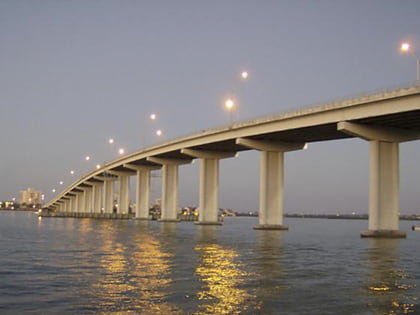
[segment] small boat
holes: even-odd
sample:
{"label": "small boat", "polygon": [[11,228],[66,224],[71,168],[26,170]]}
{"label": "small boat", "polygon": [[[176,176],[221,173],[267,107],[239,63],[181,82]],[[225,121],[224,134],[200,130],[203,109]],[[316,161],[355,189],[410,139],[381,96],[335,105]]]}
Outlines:
{"label": "small boat", "polygon": [[413,231],[420,231],[420,226],[417,226],[413,225],[412,228]]}

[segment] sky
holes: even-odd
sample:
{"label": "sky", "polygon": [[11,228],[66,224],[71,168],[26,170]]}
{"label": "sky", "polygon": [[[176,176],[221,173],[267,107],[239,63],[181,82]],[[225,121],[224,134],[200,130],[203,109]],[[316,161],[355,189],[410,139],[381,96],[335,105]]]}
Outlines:
{"label": "sky", "polygon": [[[410,41],[414,50],[420,52],[420,2],[415,0],[396,1],[380,0],[299,0],[162,1],[124,0],[0,0],[0,199],[9,200],[28,187],[42,191],[48,200],[54,196],[52,188],[59,191],[99,163],[117,158],[119,148],[132,152],[153,144],[238,121],[247,120],[295,110],[307,106],[405,84],[416,79],[415,57],[399,52],[399,45],[406,40]],[[285,213],[368,213],[368,143],[360,139],[345,140],[313,143],[306,150],[287,153],[285,160]],[[220,160],[220,206],[242,212],[258,210],[259,152],[245,151],[236,158]],[[400,144],[400,213],[420,213],[420,146],[418,141]],[[180,167],[179,182],[179,205],[198,206],[199,163]],[[224,99],[233,94],[237,106],[231,116],[224,108]],[[160,196],[160,177],[152,177],[152,200]],[[249,71],[249,78],[242,81],[239,75],[244,70]],[[153,121],[148,117],[155,112],[158,118]],[[162,129],[163,135],[158,137],[155,132]],[[107,143],[111,137],[115,140],[114,144]]]}

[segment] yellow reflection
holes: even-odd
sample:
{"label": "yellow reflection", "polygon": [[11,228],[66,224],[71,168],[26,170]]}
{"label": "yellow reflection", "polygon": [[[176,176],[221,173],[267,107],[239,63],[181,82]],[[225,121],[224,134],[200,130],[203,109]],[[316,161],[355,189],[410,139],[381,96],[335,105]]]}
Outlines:
{"label": "yellow reflection", "polygon": [[400,240],[392,239],[368,239],[368,254],[367,258],[369,270],[367,275],[369,284],[367,289],[372,302],[370,303],[374,309],[376,315],[377,310],[382,314],[395,314],[401,311],[405,314],[415,313],[414,304],[405,302],[411,298],[413,298],[405,294],[406,290],[412,289],[415,285],[405,282],[411,278],[403,271],[397,269],[398,255],[398,247]]}
{"label": "yellow reflection", "polygon": [[153,237],[149,233],[143,235],[136,241],[137,249],[133,256],[134,268],[134,274],[137,280],[136,286],[141,294],[141,300],[143,304],[142,310],[142,314],[182,314],[182,312],[174,305],[164,301],[168,291],[169,287],[172,283],[171,274],[171,262],[173,255],[164,251],[159,241]]}
{"label": "yellow reflection", "polygon": [[169,287],[172,282],[171,275],[171,264],[172,254],[166,253],[158,240],[153,237],[147,229],[143,232],[136,232],[134,242],[118,241],[118,231],[110,224],[102,233],[103,243],[99,251],[105,253],[100,261],[101,275],[94,287],[95,293],[98,297],[100,312],[102,314],[164,314],[183,314],[175,306],[165,301]]}
{"label": "yellow reflection", "polygon": [[199,276],[201,281],[205,283],[203,290],[197,293],[198,299],[204,303],[199,306],[201,310],[195,314],[240,314],[245,310],[252,306],[254,297],[245,290],[238,287],[244,282],[245,277],[250,275],[242,269],[244,267],[235,259],[239,256],[234,250],[224,248],[220,245],[213,243],[197,245],[194,249],[201,254],[201,263],[196,269],[196,275]]}

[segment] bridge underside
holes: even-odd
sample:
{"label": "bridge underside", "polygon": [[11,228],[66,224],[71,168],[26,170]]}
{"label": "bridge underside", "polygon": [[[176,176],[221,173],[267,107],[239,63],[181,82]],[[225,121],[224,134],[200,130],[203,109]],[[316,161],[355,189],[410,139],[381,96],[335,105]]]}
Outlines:
{"label": "bridge underside", "polygon": [[[394,134],[420,134],[420,110],[418,104],[412,105],[414,96],[410,96],[412,109],[397,111],[394,106],[398,106],[398,102],[385,104],[391,113],[379,114],[369,109],[365,115],[344,112],[353,106],[324,110],[334,112],[324,120],[307,118],[323,114],[323,110],[305,112],[301,115],[292,115],[256,123],[254,131],[252,123],[234,126],[220,131],[204,132],[203,136],[192,137],[170,142],[153,151],[140,151],[131,157],[105,165],[104,169],[74,186],[53,203],[51,207],[66,212],[81,204],[85,208],[98,208],[99,200],[97,186],[103,183],[107,191],[114,192],[108,181],[120,181],[118,201],[126,211],[128,207],[128,177],[137,173],[136,205],[138,218],[147,220],[147,209],[150,171],[154,169],[162,169],[162,221],[176,221],[178,174],[178,166],[189,163],[195,158],[200,159],[200,207],[202,207],[199,219],[202,224],[218,223],[215,214],[218,208],[218,161],[223,158],[232,157],[235,153],[252,149],[261,151],[260,200],[260,223],[256,228],[263,229],[288,229],[282,225],[283,205],[283,155],[288,151],[301,149],[305,143],[345,139],[359,137],[370,142],[370,185],[369,230],[361,236],[374,237],[401,237],[405,235],[398,230],[398,205],[399,199],[398,176],[398,142],[409,140],[395,140]],[[112,200],[103,200],[105,214],[112,212]]]}

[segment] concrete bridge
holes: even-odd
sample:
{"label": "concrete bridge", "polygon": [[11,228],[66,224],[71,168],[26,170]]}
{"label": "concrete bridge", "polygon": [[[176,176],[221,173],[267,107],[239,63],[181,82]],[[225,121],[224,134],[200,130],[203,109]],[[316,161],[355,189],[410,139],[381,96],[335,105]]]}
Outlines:
{"label": "concrete bridge", "polygon": [[237,152],[248,150],[260,150],[260,179],[259,222],[255,229],[288,229],[283,224],[283,189],[284,155],[290,151],[303,149],[307,143],[357,137],[370,142],[369,229],[360,235],[367,237],[405,237],[405,233],[399,230],[399,142],[420,139],[420,84],[399,89],[341,101],[316,107],[237,124],[222,128],[203,131],[189,136],[173,140],[126,155],[90,172],[68,187],[43,207],[58,213],[98,213],[111,214],[113,210],[115,182],[118,186],[118,214],[122,215],[127,214],[129,208],[130,176],[136,176],[136,185],[135,218],[149,220],[150,175],[152,170],[161,169],[162,175],[161,210],[161,221],[176,221],[177,215],[178,169],[180,165],[191,163],[194,159],[200,159],[199,224],[218,224],[218,192],[219,160],[227,158],[234,158]]}

